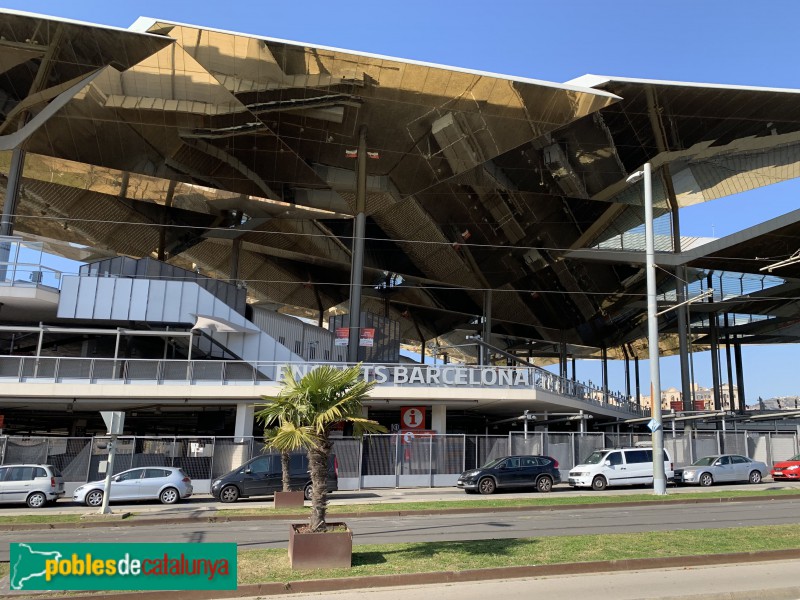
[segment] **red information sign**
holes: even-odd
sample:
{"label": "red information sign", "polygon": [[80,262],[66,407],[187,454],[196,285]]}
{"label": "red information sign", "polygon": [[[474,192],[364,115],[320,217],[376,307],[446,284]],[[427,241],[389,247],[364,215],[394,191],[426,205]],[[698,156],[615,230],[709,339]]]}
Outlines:
{"label": "red information sign", "polygon": [[423,430],[425,426],[426,407],[401,407],[401,424],[400,428],[403,430]]}
{"label": "red information sign", "polygon": [[335,346],[347,346],[349,341],[349,329],[346,327],[340,327],[335,329]]}
{"label": "red information sign", "polygon": [[359,345],[363,347],[373,347],[374,344],[375,330],[374,328],[362,328],[360,331],[360,336]]}

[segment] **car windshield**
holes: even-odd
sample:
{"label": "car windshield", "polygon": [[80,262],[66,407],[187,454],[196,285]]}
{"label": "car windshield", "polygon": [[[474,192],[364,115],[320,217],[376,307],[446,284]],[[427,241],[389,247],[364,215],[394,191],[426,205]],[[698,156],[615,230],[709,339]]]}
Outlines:
{"label": "car windshield", "polygon": [[714,461],[719,457],[716,456],[709,456],[711,457],[706,457],[699,459],[692,463],[693,466],[708,466],[712,465]]}
{"label": "car windshield", "polygon": [[507,459],[506,458],[506,457],[502,457],[491,460],[480,468],[487,469],[493,468]]}
{"label": "car windshield", "polygon": [[791,458],[787,460],[791,461],[800,461],[800,454],[796,455]]}
{"label": "car windshield", "polygon": [[607,452],[602,451],[594,451],[590,456],[585,459],[584,464],[599,464]]}

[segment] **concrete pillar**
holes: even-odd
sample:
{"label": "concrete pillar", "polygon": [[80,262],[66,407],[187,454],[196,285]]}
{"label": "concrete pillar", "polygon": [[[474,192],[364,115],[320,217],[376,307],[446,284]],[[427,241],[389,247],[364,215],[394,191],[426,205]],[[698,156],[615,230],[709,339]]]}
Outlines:
{"label": "concrete pillar", "polygon": [[235,430],[234,435],[238,442],[240,438],[253,437],[254,419],[254,403],[236,403]]}
{"label": "concrete pillar", "polygon": [[431,428],[439,434],[443,434],[447,433],[446,424],[446,405],[442,404],[432,405],[431,416]]}

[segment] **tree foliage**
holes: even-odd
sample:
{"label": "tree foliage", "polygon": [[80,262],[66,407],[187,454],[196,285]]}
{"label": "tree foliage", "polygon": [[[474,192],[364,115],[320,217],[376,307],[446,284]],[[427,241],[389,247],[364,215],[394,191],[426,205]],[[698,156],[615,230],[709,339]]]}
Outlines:
{"label": "tree foliage", "polygon": [[282,452],[289,452],[304,448],[308,455],[312,484],[312,511],[309,524],[311,531],[322,531],[326,530],[327,475],[332,445],[329,434],[341,423],[352,423],[354,437],[359,437],[366,433],[381,433],[387,430],[379,424],[362,416],[363,401],[375,383],[361,380],[361,364],[352,367],[342,368],[330,365],[320,365],[298,379],[289,366],[284,367],[284,376],[280,392],[275,397],[263,397],[267,404],[256,416],[267,426],[266,434],[270,446]]}

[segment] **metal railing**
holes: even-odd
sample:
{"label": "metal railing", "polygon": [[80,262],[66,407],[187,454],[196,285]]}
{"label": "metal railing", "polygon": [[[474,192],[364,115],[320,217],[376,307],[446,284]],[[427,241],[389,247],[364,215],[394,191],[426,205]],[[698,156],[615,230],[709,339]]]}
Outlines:
{"label": "metal railing", "polygon": [[[181,383],[192,385],[273,385],[281,376],[286,363],[270,362],[171,360],[10,356],[0,356],[0,381],[64,383],[168,384]],[[377,387],[430,387],[456,389],[476,388],[489,390],[498,389],[534,389],[574,398],[598,407],[616,409],[624,413],[642,414],[642,408],[628,397],[558,376],[539,367],[510,367],[450,365],[408,365],[364,364],[361,369],[365,378],[376,382]],[[350,365],[343,363],[308,363],[288,364],[299,376],[321,364],[330,364],[343,368]]]}
{"label": "metal railing", "polygon": [[27,242],[12,236],[0,236],[0,286],[31,286],[51,288],[55,290],[60,289],[61,283],[62,271],[48,265],[47,261],[58,265],[58,259],[44,252],[44,245],[40,242]]}

